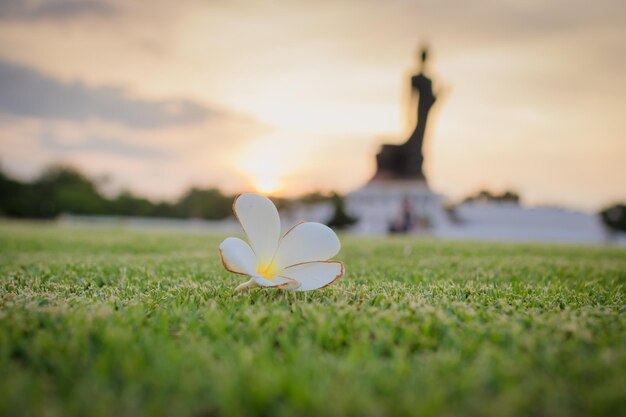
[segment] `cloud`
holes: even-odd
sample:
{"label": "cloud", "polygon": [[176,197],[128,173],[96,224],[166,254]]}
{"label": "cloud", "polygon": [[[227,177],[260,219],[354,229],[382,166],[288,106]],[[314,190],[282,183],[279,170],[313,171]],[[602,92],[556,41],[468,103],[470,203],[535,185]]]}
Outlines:
{"label": "cloud", "polygon": [[[349,0],[269,4],[262,0],[242,2],[152,1],[149,8],[140,2],[113,0],[110,13],[54,6],[58,12],[17,10],[14,5],[59,3],[63,0],[14,0],[11,14],[0,0],[0,14],[11,20],[0,20],[0,58],[36,69],[37,80],[51,73],[58,80],[83,80],[93,87],[121,83],[129,90],[95,89],[79,84],[81,95],[115,97],[138,104],[128,92],[142,92],[147,97],[193,97],[201,103],[217,102],[266,122],[285,139],[272,150],[283,159],[293,161],[292,142],[305,144],[297,167],[284,170],[286,184],[295,190],[314,184],[323,189],[366,180],[373,169],[379,134],[400,139],[405,89],[403,71],[409,70],[418,41],[425,39],[432,45],[431,74],[446,93],[432,119],[426,167],[433,188],[458,198],[482,186],[516,186],[536,202],[561,196],[564,202],[592,208],[604,198],[624,197],[618,182],[606,179],[624,177],[624,168],[615,155],[623,155],[625,77],[626,3],[622,0],[547,0],[463,1]],[[0,124],[4,113],[10,117],[0,127],[0,154],[8,167],[18,172],[34,172],[49,161],[66,158],[94,175],[113,171],[122,184],[131,184],[156,196],[191,183],[232,181],[249,163],[241,158],[266,145],[259,128],[235,118],[224,119],[207,110],[210,123],[181,124],[159,129],[136,129],[120,106],[90,104],[89,113],[60,94],[40,106],[38,96],[21,110],[5,96],[11,88],[0,76]],[[137,147],[156,148],[175,156],[166,160],[152,157],[134,160],[123,155],[144,150],[119,148],[120,140]],[[552,159],[527,173],[519,161],[545,160]],[[362,142],[337,151],[335,147],[357,134]],[[52,129],[56,142],[44,144],[40,136]],[[77,85],[48,79],[53,84],[75,92]],[[47,116],[19,117],[35,110]],[[30,87],[20,95],[33,94]],[[325,153],[323,157],[306,147]]]}
{"label": "cloud", "polygon": [[37,0],[33,1],[17,0],[0,0],[0,19],[19,19],[23,20],[58,19],[71,18],[88,15],[107,16],[113,15],[116,11],[113,5],[104,1],[98,0]]}
{"label": "cloud", "polygon": [[79,141],[67,140],[47,131],[39,137],[40,144],[47,150],[55,152],[72,153],[91,152],[111,154],[132,158],[149,159],[165,159],[171,157],[171,153],[159,148],[133,144],[119,139],[99,137],[87,137]]}
{"label": "cloud", "polygon": [[21,116],[74,121],[82,121],[93,118],[117,123],[136,128],[155,128],[167,126],[192,124],[202,122],[209,118],[225,117],[225,114],[189,100],[170,100],[150,101],[131,98],[124,89],[109,87],[90,87],[80,82],[66,83],[47,76],[35,70],[8,62],[0,59],[0,112]]}

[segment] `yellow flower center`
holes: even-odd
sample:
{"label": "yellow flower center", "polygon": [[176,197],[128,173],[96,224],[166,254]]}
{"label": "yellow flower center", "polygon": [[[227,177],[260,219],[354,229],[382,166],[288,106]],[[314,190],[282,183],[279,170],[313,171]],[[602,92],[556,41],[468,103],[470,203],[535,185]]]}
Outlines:
{"label": "yellow flower center", "polygon": [[272,262],[264,262],[262,261],[258,263],[257,269],[257,273],[265,278],[269,280],[276,274],[277,270],[276,265]]}

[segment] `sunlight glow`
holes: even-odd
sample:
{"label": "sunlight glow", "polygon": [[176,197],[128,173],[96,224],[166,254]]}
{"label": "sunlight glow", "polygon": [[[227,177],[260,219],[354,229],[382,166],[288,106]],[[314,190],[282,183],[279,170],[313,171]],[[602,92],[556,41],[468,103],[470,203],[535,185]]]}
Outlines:
{"label": "sunlight glow", "polygon": [[300,160],[302,156],[297,154],[294,149],[297,145],[291,134],[280,134],[274,133],[259,138],[245,145],[232,162],[232,166],[244,175],[255,190],[264,194],[274,194],[285,191],[290,185],[288,179],[293,173],[298,171],[301,164]]}
{"label": "sunlight glow", "polygon": [[261,176],[253,180],[253,185],[256,191],[266,195],[270,195],[280,191],[281,187],[281,183],[277,178],[269,176]]}
{"label": "sunlight glow", "polygon": [[[110,176],[106,191],[111,194],[127,189],[153,199],[174,199],[192,184],[221,187],[227,194],[255,189],[290,198],[317,190],[347,193],[365,184],[373,176],[381,144],[402,144],[413,131],[417,115],[415,101],[410,105],[410,77],[418,71],[417,43],[430,42],[432,56],[427,69],[438,97],[430,117],[424,144],[424,168],[431,188],[454,202],[481,189],[513,189],[523,194],[526,204],[556,204],[593,211],[626,198],[622,178],[626,178],[625,141],[626,60],[621,59],[626,34],[623,1],[608,0],[595,12],[583,4],[565,7],[559,1],[517,1],[477,4],[457,0],[444,10],[438,2],[284,2],[270,8],[264,1],[228,2],[159,2],[149,11],[114,0],[99,1],[114,4],[115,14],[102,20],[95,15],[38,7],[49,2],[29,0],[16,13],[37,11],[37,19],[14,16],[0,24],[0,63],[3,79],[19,99],[0,101],[0,163],[2,170],[24,179],[34,179],[47,165],[71,164],[92,178]],[[94,101],[87,110],[76,106],[86,94]],[[541,16],[541,26],[523,24],[527,18]],[[476,13],[476,24],[465,24],[470,13]],[[172,117],[167,110],[179,115],[189,111],[189,118]],[[159,36],[148,36],[159,26]],[[118,99],[125,109],[112,106]]]}

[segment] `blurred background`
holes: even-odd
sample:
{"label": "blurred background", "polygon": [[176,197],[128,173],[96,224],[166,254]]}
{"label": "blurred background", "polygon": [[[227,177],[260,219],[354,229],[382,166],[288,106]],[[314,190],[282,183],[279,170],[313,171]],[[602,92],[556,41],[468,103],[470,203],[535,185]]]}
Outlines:
{"label": "blurred background", "polygon": [[349,194],[367,182],[375,171],[375,155],[382,143],[403,143],[414,124],[409,103],[410,75],[416,72],[418,45],[426,41],[432,54],[427,69],[441,98],[429,122],[424,151],[427,182],[451,207],[469,201],[513,201],[527,208],[549,206],[596,218],[599,211],[614,206],[613,218],[620,220],[619,203],[626,200],[626,3],[620,0],[578,1],[406,1],[343,0],[339,1],[168,1],[134,2],[111,0],[0,0],[0,154],[2,214],[19,217],[55,217],[63,213],[220,219],[229,215],[232,195],[244,191],[258,191],[286,201],[333,202],[332,193]]}

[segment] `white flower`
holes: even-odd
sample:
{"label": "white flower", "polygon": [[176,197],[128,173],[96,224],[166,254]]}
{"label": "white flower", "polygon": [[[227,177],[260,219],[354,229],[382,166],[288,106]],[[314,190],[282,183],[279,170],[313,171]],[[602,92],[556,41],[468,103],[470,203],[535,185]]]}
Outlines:
{"label": "white flower", "polygon": [[240,239],[231,237],[224,240],[219,246],[222,263],[227,270],[252,277],[249,281],[238,286],[236,292],[260,286],[286,289],[296,291],[308,291],[325,287],[342,278],[344,271],[343,263],[336,261],[328,261],[339,252],[340,244],[338,237],[330,228],[320,223],[304,222],[295,225],[281,237],[281,229],[278,211],[270,199],[258,194],[249,193],[238,196],[233,203],[233,210],[247,237],[250,245]]}

